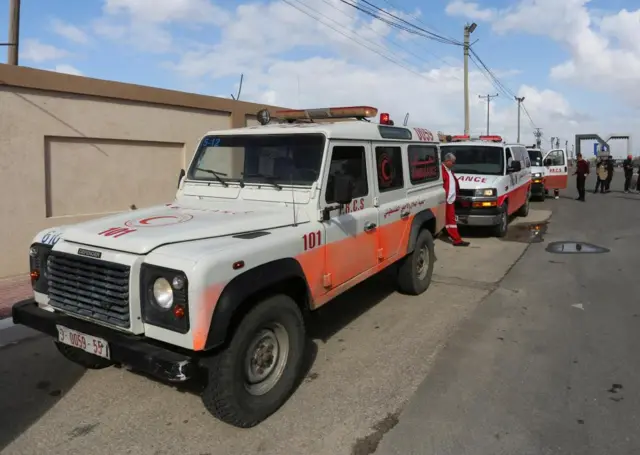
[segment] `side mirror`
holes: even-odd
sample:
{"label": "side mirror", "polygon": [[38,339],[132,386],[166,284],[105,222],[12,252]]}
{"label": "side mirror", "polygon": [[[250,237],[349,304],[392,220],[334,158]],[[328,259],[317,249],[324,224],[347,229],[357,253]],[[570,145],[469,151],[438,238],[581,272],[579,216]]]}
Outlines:
{"label": "side mirror", "polygon": [[186,174],[185,170],[183,169],[182,168],[179,175],[177,187],[179,188],[180,186],[181,181]]}
{"label": "side mirror", "polygon": [[351,202],[353,198],[354,186],[354,182],[352,177],[345,175],[335,175],[334,178],[334,198],[336,203],[342,205],[347,204]]}
{"label": "side mirror", "polygon": [[518,172],[522,170],[520,161],[514,161],[511,164],[510,168],[509,166],[509,172]]}
{"label": "side mirror", "polygon": [[547,167],[551,166],[551,160],[552,159],[548,158],[544,160],[544,166]]}

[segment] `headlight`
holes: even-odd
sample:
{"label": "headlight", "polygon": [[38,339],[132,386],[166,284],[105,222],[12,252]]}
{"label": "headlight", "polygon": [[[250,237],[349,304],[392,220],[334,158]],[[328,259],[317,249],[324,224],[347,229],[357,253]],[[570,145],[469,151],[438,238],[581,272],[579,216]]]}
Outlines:
{"label": "headlight", "polygon": [[542,174],[540,173],[534,173],[533,175],[532,173],[532,178],[541,178],[542,176]]}
{"label": "headlight", "polygon": [[143,263],[140,272],[140,298],[142,306],[142,319],[144,323],[185,334],[189,331],[188,279],[185,273],[181,271]]}
{"label": "headlight", "polygon": [[497,192],[495,188],[491,188],[489,189],[476,189],[475,192],[475,196],[478,197],[491,197],[496,196]]}
{"label": "headlight", "polygon": [[166,278],[162,277],[156,279],[153,285],[153,295],[154,303],[164,310],[167,310],[171,308],[174,300],[173,295],[173,290],[170,283]]}

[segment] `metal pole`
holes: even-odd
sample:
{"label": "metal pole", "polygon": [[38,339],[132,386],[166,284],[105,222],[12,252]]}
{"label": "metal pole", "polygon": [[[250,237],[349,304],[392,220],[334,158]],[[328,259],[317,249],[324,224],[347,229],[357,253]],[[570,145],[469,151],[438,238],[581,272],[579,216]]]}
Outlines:
{"label": "metal pole", "polygon": [[10,65],[18,65],[19,59],[18,57],[19,53],[19,36],[20,14],[20,0],[10,0],[9,21],[8,45],[7,58],[7,63]]}
{"label": "metal pole", "polygon": [[475,22],[471,24],[466,24],[464,28],[464,38],[463,42],[464,58],[463,60],[464,64],[464,113],[465,117],[464,134],[469,136],[470,130],[469,98],[469,73],[468,62],[469,58],[470,36],[478,26]]}
{"label": "metal pole", "polygon": [[521,120],[521,103],[524,101],[525,97],[520,97],[520,98],[516,96],[515,98],[518,103],[517,124],[517,143],[520,143],[520,134],[521,128],[520,130]]}
{"label": "metal pole", "polygon": [[490,106],[491,98],[496,98],[499,94],[492,95],[488,94],[485,96],[481,95],[477,95],[482,99],[486,98],[487,102],[487,120],[486,135],[490,135]]}
{"label": "metal pole", "polygon": [[470,37],[469,26],[465,24],[464,31],[464,113],[465,117],[464,132],[465,135],[469,135],[470,128],[469,107],[469,78],[468,71],[469,47]]}

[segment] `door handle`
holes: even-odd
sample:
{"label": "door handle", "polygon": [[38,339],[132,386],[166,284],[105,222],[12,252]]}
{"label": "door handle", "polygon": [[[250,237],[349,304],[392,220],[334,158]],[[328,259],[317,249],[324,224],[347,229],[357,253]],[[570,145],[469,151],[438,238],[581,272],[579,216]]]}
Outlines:
{"label": "door handle", "polygon": [[408,210],[406,210],[401,212],[401,218],[407,218],[410,214],[411,212]]}
{"label": "door handle", "polygon": [[567,168],[565,165],[564,170],[564,172],[567,172]]}
{"label": "door handle", "polygon": [[371,222],[367,222],[366,224],[365,222],[364,230],[365,232],[369,232],[373,230],[377,227],[376,223]]}

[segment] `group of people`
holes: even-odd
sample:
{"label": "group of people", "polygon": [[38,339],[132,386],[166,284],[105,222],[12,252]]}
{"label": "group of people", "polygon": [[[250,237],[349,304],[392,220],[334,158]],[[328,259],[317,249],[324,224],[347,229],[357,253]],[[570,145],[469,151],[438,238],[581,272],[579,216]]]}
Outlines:
{"label": "group of people", "polygon": [[[597,179],[594,193],[605,193],[609,192],[612,179],[614,175],[615,170],[614,160],[609,157],[598,158],[596,165],[596,171]],[[577,176],[576,182],[579,195],[577,200],[585,201],[585,181],[590,172],[589,163],[582,158],[582,154],[577,154],[576,170],[573,175]],[[625,176],[624,187],[624,192],[629,194],[633,176],[634,164],[632,155],[628,155],[623,164],[624,178]],[[640,175],[636,184],[636,191],[640,192]]]}

